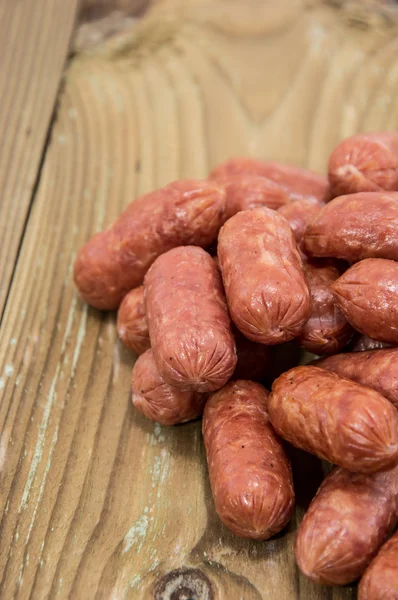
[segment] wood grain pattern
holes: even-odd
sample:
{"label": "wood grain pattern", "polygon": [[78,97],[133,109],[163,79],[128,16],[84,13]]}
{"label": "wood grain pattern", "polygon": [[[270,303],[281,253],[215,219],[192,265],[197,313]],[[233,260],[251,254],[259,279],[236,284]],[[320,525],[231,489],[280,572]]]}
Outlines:
{"label": "wood grain pattern", "polygon": [[0,51],[1,59],[0,82],[1,93],[0,104],[0,129],[1,149],[0,172],[0,237],[1,241],[0,266],[0,316],[2,313],[29,209],[48,130],[52,117],[76,14],[78,0],[63,1],[59,0],[21,0],[17,2],[0,2]]}
{"label": "wood grain pattern", "polygon": [[90,309],[78,299],[71,277],[76,250],[90,235],[110,222],[133,197],[180,177],[203,177],[213,165],[235,154],[272,158],[324,170],[329,151],[341,138],[357,131],[398,128],[398,108],[396,103],[398,38],[394,29],[361,30],[349,27],[337,10],[317,4],[305,10],[299,0],[289,3],[244,1],[233,4],[220,0],[207,6],[195,1],[193,8],[170,14],[157,9],[132,32],[75,59],[69,68],[14,277],[0,333],[0,457],[1,513],[0,578],[3,598],[68,598],[131,599],[169,598],[172,584],[159,580],[173,569],[200,569],[185,575],[185,581],[196,588],[189,597],[234,600],[270,599],[343,600],[356,597],[354,588],[332,589],[316,587],[299,574],[293,559],[294,530],[303,512],[311,482],[320,476],[317,461],[297,465],[301,486],[295,519],[286,533],[269,542],[253,544],[233,537],[219,522],[211,502],[199,422],[168,429],[152,424],[132,409],[129,397],[133,357],[117,340],[114,316]]}

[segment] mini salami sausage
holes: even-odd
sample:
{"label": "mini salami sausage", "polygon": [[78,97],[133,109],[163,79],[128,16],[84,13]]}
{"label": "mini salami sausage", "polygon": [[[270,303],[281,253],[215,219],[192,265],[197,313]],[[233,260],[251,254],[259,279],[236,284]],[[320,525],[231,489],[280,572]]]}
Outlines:
{"label": "mini salami sausage", "polygon": [[253,341],[271,345],[287,341],[299,335],[310,314],[310,296],[302,268],[302,264],[292,232],[286,220],[276,212],[264,207],[239,212],[227,222],[220,231],[218,245],[218,253],[225,290],[232,320],[243,334]]}
{"label": "mini salami sausage", "polygon": [[308,225],[322,209],[325,203],[320,202],[313,198],[302,198],[283,205],[278,210],[279,213],[286,218],[290,225],[297,243],[300,243],[306,229]]}
{"label": "mini salami sausage", "polygon": [[272,367],[274,358],[271,347],[251,341],[244,336],[235,328],[234,332],[238,359],[236,368],[233,375],[233,379],[243,379],[262,382]]}
{"label": "mini salami sausage", "polygon": [[336,301],[348,320],[355,329],[375,339],[392,344],[398,344],[398,263],[391,260],[377,259],[368,259],[355,264],[342,275],[332,286]]}
{"label": "mini salami sausage", "polygon": [[294,504],[294,494],[290,464],[281,442],[269,422],[267,412],[267,390],[257,383],[239,380],[228,384],[209,398],[205,408],[203,420],[203,432],[211,487],[217,513],[224,524],[236,535],[257,540],[264,540],[279,532],[291,518]]}
{"label": "mini salami sausage", "polygon": [[342,377],[350,379],[375,390],[386,398],[398,409],[398,349],[395,348],[362,352],[357,352],[340,354],[316,361],[315,365],[319,367],[333,372]]}
{"label": "mini salami sausage", "polygon": [[84,300],[96,308],[110,310],[116,309],[125,295],[132,289],[142,284],[146,272],[157,257],[173,247],[188,244],[206,247],[215,239],[222,224],[225,220],[226,196],[224,188],[215,182],[186,180],[172,183],[161,189],[141,197],[132,202],[116,222],[107,229],[91,238],[81,249],[75,263],[74,274],[75,282]]}
{"label": "mini salami sausage", "polygon": [[268,406],[270,420],[277,433],[295,446],[354,472],[369,473],[393,467],[398,461],[398,413],[391,403],[375,391],[332,373],[314,366],[299,366],[280,376],[273,384]]}
{"label": "mini salami sausage", "polygon": [[154,358],[159,371],[167,383],[186,390],[195,390],[201,392],[212,391],[219,388],[227,382],[235,369],[237,360],[235,344],[218,268],[210,255],[200,248],[191,246],[173,249],[159,257],[152,266],[145,277],[145,294],[147,319]]}
{"label": "mini salami sausage", "polygon": [[119,308],[117,318],[117,328],[119,336],[124,345],[139,355],[143,353],[150,348],[150,343],[148,327],[147,325],[144,298],[144,287],[141,286],[130,291],[124,298]]}
{"label": "mini salami sausage", "polygon": [[373,339],[368,336],[364,335],[360,335],[355,339],[351,349],[354,352],[361,352],[379,349],[387,348],[392,345]]}
{"label": "mini salami sausage", "polygon": [[259,206],[265,206],[271,209],[276,210],[283,205],[290,202],[291,198],[285,189],[280,185],[264,177],[253,175],[247,175],[243,174],[230,177],[220,182],[225,185],[227,197],[227,219],[240,211],[258,207]]}
{"label": "mini salami sausage", "polygon": [[358,590],[358,600],[398,600],[398,532],[396,532],[381,548],[365,572],[360,582]]}
{"label": "mini salami sausage", "polygon": [[192,391],[183,391],[167,384],[161,376],[155,364],[151,349],[147,351],[139,357],[134,366],[132,374],[132,400],[134,407],[150,419],[163,425],[173,425],[185,422],[198,417],[202,414],[207,395]]}
{"label": "mini salami sausage", "polygon": [[345,194],[361,192],[387,190],[398,190],[398,134],[390,132],[370,133],[356,135],[343,140],[332,152],[329,160],[328,173],[331,190],[333,197]]}
{"label": "mini salami sausage", "polygon": [[232,176],[243,175],[253,175],[265,177],[282,186],[290,195],[291,199],[307,196],[314,197],[320,200],[324,200],[328,193],[329,188],[327,178],[319,174],[303,168],[271,161],[266,161],[250,158],[233,158],[219,165],[211,172],[210,178],[220,181]]}
{"label": "mini salami sausage", "polygon": [[355,474],[341,468],[334,469],[322,483],[299,528],[296,539],[295,554],[299,568],[306,576],[318,583],[333,585],[344,585],[355,581],[363,572],[397,521],[397,466],[392,470],[370,475]]}
{"label": "mini salami sausage", "polygon": [[368,258],[383,258],[398,260],[398,193],[363,193],[344,196],[336,198],[326,205],[308,226],[305,232],[302,243],[303,249],[308,256],[331,257],[340,258],[352,262]]}
{"label": "mini salami sausage", "polygon": [[325,259],[303,263],[304,268],[311,294],[311,314],[303,329],[300,338],[301,345],[308,351],[319,355],[336,353],[348,343],[353,336],[354,331],[347,321],[343,313],[336,305],[330,285],[343,273],[347,265],[334,261]]}

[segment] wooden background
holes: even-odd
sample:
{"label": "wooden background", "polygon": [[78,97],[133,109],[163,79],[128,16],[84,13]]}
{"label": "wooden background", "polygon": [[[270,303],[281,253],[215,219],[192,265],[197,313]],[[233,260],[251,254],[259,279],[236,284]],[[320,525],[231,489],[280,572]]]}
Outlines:
{"label": "wooden background", "polygon": [[0,338],[0,598],[146,599],[287,600],[345,600],[355,597],[355,588],[331,589],[314,586],[298,573],[293,556],[294,531],[320,469],[316,461],[300,471],[299,508],[287,533],[267,543],[251,543],[234,538],[217,520],[210,497],[199,422],[169,429],[154,425],[132,410],[129,395],[133,357],[117,340],[114,315],[101,313],[82,304],[70,279],[77,249],[93,233],[108,224],[133,197],[180,177],[202,177],[218,162],[237,154],[284,160],[323,171],[329,150],[343,137],[358,131],[398,128],[398,45],[396,9],[388,3],[329,2],[296,0],[162,0],[147,2],[88,0],[80,7],[77,0],[23,0],[0,3],[1,88],[0,109],[0,312],[2,316]]}

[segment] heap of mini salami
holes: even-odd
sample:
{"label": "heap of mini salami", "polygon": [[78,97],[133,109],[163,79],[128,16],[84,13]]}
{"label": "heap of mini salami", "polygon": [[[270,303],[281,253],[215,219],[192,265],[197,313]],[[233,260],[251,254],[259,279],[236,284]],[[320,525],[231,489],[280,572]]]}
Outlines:
{"label": "heap of mini salami", "polygon": [[[132,404],[147,417],[166,426],[182,423],[203,415],[203,434],[215,507],[223,523],[237,535],[262,541],[279,532],[291,518],[295,499],[291,466],[284,442],[336,465],[321,485],[297,532],[296,560],[303,573],[316,582],[343,585],[361,578],[359,593],[360,600],[398,599],[398,533],[386,542],[398,522],[398,236],[398,133],[361,134],[345,140],[330,154],[328,178],[300,168],[248,158],[233,159],[215,168],[207,180],[180,180],[134,201],[111,227],[89,240],[80,251],[75,264],[75,281],[85,301],[102,310],[118,309],[117,328],[123,344],[140,355],[134,366],[132,380]],[[323,358],[299,367],[300,348]]]}

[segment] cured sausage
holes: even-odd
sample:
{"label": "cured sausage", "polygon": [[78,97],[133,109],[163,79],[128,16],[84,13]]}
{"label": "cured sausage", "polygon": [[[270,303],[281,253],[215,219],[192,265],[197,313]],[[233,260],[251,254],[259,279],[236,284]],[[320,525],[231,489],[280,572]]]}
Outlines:
{"label": "cured sausage", "polygon": [[392,260],[378,259],[366,259],[354,265],[332,284],[332,288],[337,303],[353,327],[362,333],[380,341],[392,344],[398,344],[398,263]]}
{"label": "cured sausage", "polygon": [[269,422],[267,414],[267,400],[268,392],[260,385],[254,382],[238,380],[227,384],[224,388],[211,395],[206,405],[203,418],[203,432],[211,487],[217,513],[224,524],[236,535],[257,540],[264,540],[279,532],[291,518],[294,505],[294,492],[290,464],[282,444]]}
{"label": "cured sausage", "polygon": [[183,391],[173,387],[166,383],[159,373],[155,364],[151,349],[147,351],[139,357],[134,366],[132,374],[132,400],[134,407],[150,419],[163,425],[174,425],[198,418],[202,413],[207,396],[194,391]]}
{"label": "cured sausage", "polygon": [[152,266],[145,277],[145,294],[147,317],[152,350],[158,370],[167,383],[185,390],[195,390],[201,392],[212,391],[219,388],[227,382],[235,369],[237,360],[235,344],[219,271],[214,261],[207,252],[200,248],[191,246],[173,249],[159,257]]}
{"label": "cured sausage", "polygon": [[302,198],[283,205],[278,210],[279,213],[286,218],[290,225],[297,243],[300,243],[306,229],[308,225],[322,209],[325,203],[320,202],[313,198]]}
{"label": "cured sausage", "polygon": [[316,361],[315,365],[319,367],[333,372],[342,377],[350,379],[375,390],[385,397],[398,409],[398,349],[396,348],[340,354]]}
{"label": "cured sausage", "polygon": [[182,245],[196,245],[206,247],[216,239],[219,229],[225,220],[226,196],[224,188],[213,181],[185,180],[172,183],[161,189],[141,197],[132,202],[118,219],[107,229],[91,238],[79,251],[74,268],[74,276],[75,282],[84,300],[98,309],[110,310],[117,309],[123,297],[132,289],[142,284],[146,272],[157,257],[171,248]]}
{"label": "cured sausage", "polygon": [[308,256],[329,257],[340,258],[352,262],[368,258],[383,258],[398,260],[398,193],[388,192],[373,193],[369,192],[343,196],[336,198],[326,205],[308,226],[305,232],[302,243],[303,250]]}
{"label": "cured sausage", "polygon": [[226,202],[227,210],[227,218],[229,218],[238,212],[260,206],[265,206],[271,209],[276,210],[290,201],[290,196],[283,187],[269,179],[260,176],[252,175],[239,175],[230,177],[224,181],[219,181],[225,185],[227,198]]}
{"label": "cured sausage", "polygon": [[310,295],[303,272],[301,259],[291,230],[286,220],[276,212],[264,207],[240,212],[226,222],[219,234],[218,253],[224,285],[231,317],[237,327],[245,336],[254,341],[270,345],[290,340],[299,335],[310,314]]}
{"label": "cured sausage", "polygon": [[391,190],[398,190],[398,133],[384,132],[382,133],[369,133],[356,135],[343,140],[333,151],[330,156],[328,168],[328,175],[333,197],[345,194],[370,191]]}
{"label": "cured sausage", "polygon": [[391,403],[375,391],[371,389],[327,371],[314,366],[299,366],[281,375],[273,384],[268,406],[270,420],[277,433],[295,446],[354,472],[369,473],[393,467],[398,463],[398,413]]}
{"label": "cured sausage", "polygon": [[296,538],[295,553],[298,566],[304,574],[315,582],[332,585],[344,585],[352,582],[360,577],[388,534],[392,531],[397,521],[398,467],[392,470],[370,475],[355,474],[341,468],[336,468],[329,474],[321,485],[300,526]]}
{"label": "cured sausage", "polygon": [[398,600],[398,532],[396,532],[381,548],[367,569],[362,578],[358,590],[358,600]]}
{"label": "cured sausage", "polygon": [[144,287],[140,286],[132,290],[125,296],[118,310],[117,321],[117,328],[119,337],[126,347],[132,350],[139,355],[150,348],[150,343],[148,327],[147,325],[144,298]]}

